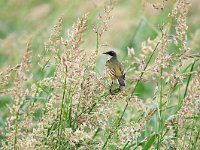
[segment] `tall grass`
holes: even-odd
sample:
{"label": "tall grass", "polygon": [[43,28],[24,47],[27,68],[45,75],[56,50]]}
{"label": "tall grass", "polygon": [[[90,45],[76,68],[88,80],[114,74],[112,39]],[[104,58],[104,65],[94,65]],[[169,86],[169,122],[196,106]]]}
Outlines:
{"label": "tall grass", "polygon": [[[199,61],[200,55],[198,50],[191,50],[189,45],[193,42],[187,39],[188,26],[186,21],[189,8],[189,4],[183,0],[176,0],[171,8],[170,13],[160,24],[160,28],[156,29],[151,25],[154,31],[156,30],[156,37],[152,39],[149,38],[141,43],[141,51],[134,52],[137,47],[132,42],[137,38],[140,28],[142,28],[142,20],[137,26],[131,40],[131,44],[127,44],[128,49],[124,49],[128,55],[122,61],[127,74],[126,87],[121,91],[115,95],[110,95],[109,91],[110,81],[105,77],[99,73],[96,67],[96,61],[104,42],[104,37],[112,28],[111,23],[113,10],[116,4],[114,2],[106,3],[104,9],[100,14],[97,22],[93,23],[93,28],[89,28],[88,22],[91,21],[88,13],[83,14],[72,26],[66,34],[63,24],[63,17],[59,18],[49,34],[49,38],[44,41],[44,50],[39,56],[38,68],[39,75],[31,70],[31,44],[34,40],[29,40],[23,57],[21,63],[13,67],[9,67],[0,73],[0,94],[8,96],[12,101],[6,106],[9,110],[9,114],[1,131],[1,149],[8,149],[118,149],[159,149],[198,149],[200,146],[199,130],[200,126],[199,116],[200,104],[200,74]],[[84,41],[87,40],[87,30],[93,30],[96,42],[89,56],[84,46]],[[164,0],[161,8],[160,5],[152,5],[159,11],[163,11],[167,5]]]}

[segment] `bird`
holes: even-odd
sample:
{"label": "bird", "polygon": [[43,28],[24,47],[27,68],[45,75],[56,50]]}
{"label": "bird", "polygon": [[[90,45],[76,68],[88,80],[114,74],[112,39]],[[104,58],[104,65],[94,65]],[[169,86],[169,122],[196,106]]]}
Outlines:
{"label": "bird", "polygon": [[111,56],[111,58],[110,59],[106,61],[106,72],[108,76],[112,81],[111,87],[110,87],[110,91],[112,94],[111,88],[112,87],[114,79],[115,81],[116,79],[119,85],[119,90],[122,89],[120,88],[125,86],[125,72],[122,66],[117,57],[117,53],[115,51],[111,50],[111,51],[104,52],[103,54],[105,54]]}

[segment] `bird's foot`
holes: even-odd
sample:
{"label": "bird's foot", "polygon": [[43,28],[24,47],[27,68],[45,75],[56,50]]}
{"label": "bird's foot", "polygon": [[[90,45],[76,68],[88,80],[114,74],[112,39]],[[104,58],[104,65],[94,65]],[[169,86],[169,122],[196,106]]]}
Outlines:
{"label": "bird's foot", "polygon": [[111,95],[115,95],[119,93],[121,89],[122,88],[117,88],[113,90],[112,91],[111,87],[109,91]]}

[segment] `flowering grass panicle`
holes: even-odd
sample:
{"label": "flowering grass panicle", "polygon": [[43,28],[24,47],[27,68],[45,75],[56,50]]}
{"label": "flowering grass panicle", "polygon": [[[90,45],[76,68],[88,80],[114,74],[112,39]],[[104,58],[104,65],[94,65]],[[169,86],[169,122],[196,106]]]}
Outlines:
{"label": "flowering grass panicle", "polygon": [[183,105],[179,111],[178,114],[178,124],[181,125],[179,126],[184,125],[184,123],[188,118],[193,116],[194,114],[195,116],[195,105],[197,100],[198,102],[200,89],[199,87],[200,83],[200,76],[199,72],[198,72],[194,74],[194,77],[192,81],[189,82],[191,82],[188,88],[188,93],[186,97],[185,96],[185,100]]}
{"label": "flowering grass panicle", "polygon": [[[13,101],[12,105],[8,107],[10,111],[10,117],[8,118],[6,123],[7,125],[5,129],[6,133],[5,137],[7,143],[8,144],[4,143],[4,149],[10,148],[15,149],[19,149],[24,146],[22,146],[23,139],[25,138],[25,134],[24,134],[28,128],[26,125],[31,125],[30,123],[32,118],[31,115],[31,107],[32,103],[27,101],[27,97],[29,94],[29,90],[25,88],[27,82],[29,78],[27,73],[28,73],[30,66],[30,60],[29,55],[31,47],[31,41],[27,42],[27,47],[23,57],[22,60],[21,64],[13,68],[8,70],[10,72],[14,70],[16,72],[13,80],[14,80],[11,87],[7,89],[5,85],[3,92],[1,94],[7,95],[5,94],[9,94]],[[5,84],[9,83],[5,80]],[[7,79],[7,77],[3,79]]]}
{"label": "flowering grass panicle", "polygon": [[[114,1],[105,4],[103,12],[96,20],[94,16],[87,13],[83,14],[67,31],[64,26],[65,22],[64,16],[58,19],[58,20],[50,31],[49,36],[44,44],[44,50],[39,54],[39,58],[37,71],[34,75],[30,62],[30,49],[35,49],[34,44],[31,48],[31,40],[29,41],[21,63],[13,67],[9,67],[0,73],[0,94],[8,96],[10,100],[6,107],[10,111],[6,120],[0,136],[3,140],[2,145],[2,149],[75,149],[178,149],[198,149],[199,145],[199,101],[200,89],[199,54],[198,50],[192,49],[188,46],[198,47],[196,40],[191,38],[188,34],[190,27],[187,23],[188,14],[190,10],[189,3],[183,0],[179,0],[169,3],[163,0],[159,5],[154,4],[153,9],[162,10],[157,12],[165,22],[159,22],[161,29],[155,31],[154,24],[150,23],[150,17],[136,27],[134,35],[135,36],[134,40],[141,45],[141,49],[133,44],[125,44],[121,47],[117,47],[121,44],[116,44],[116,49],[126,50],[127,45],[129,45],[128,51],[123,51],[125,56],[122,61],[126,72],[126,85],[113,95],[109,94],[109,88],[112,81],[107,80],[98,69],[96,63],[102,47],[103,35],[116,26],[115,24],[109,25],[114,12]],[[88,38],[92,28],[95,33],[96,44],[94,43],[92,48],[87,48],[84,43]],[[143,33],[143,29],[147,27],[146,24],[156,32],[152,37],[148,33]],[[126,5],[128,2],[118,2],[117,6]],[[145,36],[135,33],[140,33],[140,29]],[[92,23],[96,21],[96,25],[91,26]],[[170,15],[166,16],[170,10]],[[117,87],[114,83],[113,88]]]}

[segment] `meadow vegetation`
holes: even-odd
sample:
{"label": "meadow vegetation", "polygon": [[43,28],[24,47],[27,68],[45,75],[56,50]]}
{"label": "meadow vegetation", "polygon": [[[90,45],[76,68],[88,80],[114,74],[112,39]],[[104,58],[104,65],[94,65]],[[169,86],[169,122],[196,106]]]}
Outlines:
{"label": "meadow vegetation", "polygon": [[[200,66],[199,62],[200,56],[200,33],[197,25],[200,21],[197,11],[198,1],[172,0],[158,1],[154,0],[134,1],[100,1],[96,0],[86,1],[61,1],[38,2],[31,0],[26,2],[10,0],[12,1],[1,1],[0,4],[5,6],[2,10],[4,23],[0,21],[0,65],[0,149],[28,150],[33,149],[57,149],[61,150],[68,149],[121,149],[125,150],[140,149],[146,150],[150,149],[165,150],[198,150],[200,146]],[[109,90],[111,82],[103,72],[106,59],[101,53],[113,48],[118,54],[126,72],[126,86],[119,92],[114,95],[109,94]],[[18,8],[20,2],[24,4],[23,9]],[[8,13],[11,8],[18,13]],[[19,20],[13,20],[16,16]]]}

